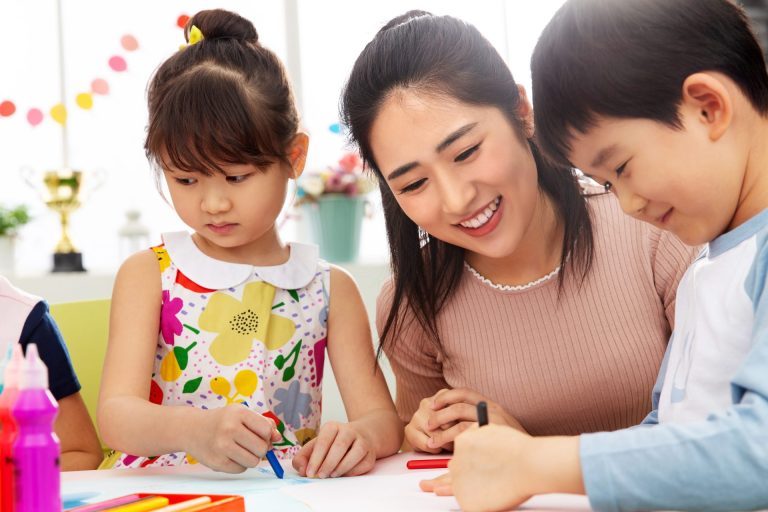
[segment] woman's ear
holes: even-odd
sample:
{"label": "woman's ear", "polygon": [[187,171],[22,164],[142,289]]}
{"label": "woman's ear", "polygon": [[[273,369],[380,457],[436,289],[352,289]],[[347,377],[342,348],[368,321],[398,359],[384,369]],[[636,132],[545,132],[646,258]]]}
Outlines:
{"label": "woman's ear", "polygon": [[290,144],[288,154],[288,158],[292,171],[291,179],[298,179],[303,172],[306,162],[309,141],[308,134],[299,131],[294,137]]}
{"label": "woman's ear", "polygon": [[733,104],[731,95],[727,87],[715,74],[707,72],[699,72],[686,77],[682,87],[682,97],[681,112],[687,112],[706,128],[710,140],[714,141],[719,139],[726,131],[731,124],[733,117]]}
{"label": "woman's ear", "polygon": [[526,139],[529,139],[533,137],[535,129],[534,124],[533,110],[525,89],[524,85],[517,84],[519,95],[519,100],[517,108],[517,113],[523,124]]}

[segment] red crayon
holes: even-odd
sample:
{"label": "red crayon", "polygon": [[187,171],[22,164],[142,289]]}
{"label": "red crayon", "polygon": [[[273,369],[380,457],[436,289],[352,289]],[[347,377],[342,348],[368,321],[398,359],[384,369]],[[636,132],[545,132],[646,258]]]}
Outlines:
{"label": "red crayon", "polygon": [[408,461],[406,465],[407,469],[443,469],[447,468],[450,458],[437,458],[433,459],[413,459]]}

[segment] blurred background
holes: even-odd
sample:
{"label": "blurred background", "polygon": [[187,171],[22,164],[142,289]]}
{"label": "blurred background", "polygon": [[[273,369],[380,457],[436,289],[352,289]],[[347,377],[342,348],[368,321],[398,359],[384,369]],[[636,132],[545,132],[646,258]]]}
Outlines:
{"label": "blurred background", "polygon": [[[528,61],[539,32],[562,0],[540,0],[524,3],[499,0],[459,1],[453,0],[366,2],[346,0],[197,1],[135,1],[118,4],[94,0],[61,1],[61,39],[59,35],[58,3],[54,0],[5,0],[0,7],[4,21],[0,44],[0,207],[28,206],[31,220],[16,231],[12,270],[3,272],[27,277],[50,272],[51,255],[60,235],[59,219],[22,178],[22,170],[41,186],[41,173],[63,167],[62,130],[66,130],[69,167],[83,171],[83,205],[71,215],[71,238],[83,255],[83,263],[91,274],[112,274],[136,244],[157,244],[161,232],[185,228],[156,190],[143,150],[146,122],[145,89],[152,71],[184,41],[179,19],[203,9],[221,7],[237,12],[255,22],[261,41],[283,60],[291,77],[304,126],[311,139],[307,171],[333,167],[348,149],[338,123],[338,98],[356,56],[387,20],[414,7],[440,14],[451,14],[475,24],[502,54],[520,83],[529,85]],[[365,211],[358,262],[383,264],[387,262],[386,239],[376,191],[367,197],[371,206]],[[301,211],[287,205],[280,225],[285,239],[313,239],[311,228],[301,220]],[[120,231],[145,226],[147,237],[121,238]],[[87,193],[97,179],[106,178],[97,190]]]}

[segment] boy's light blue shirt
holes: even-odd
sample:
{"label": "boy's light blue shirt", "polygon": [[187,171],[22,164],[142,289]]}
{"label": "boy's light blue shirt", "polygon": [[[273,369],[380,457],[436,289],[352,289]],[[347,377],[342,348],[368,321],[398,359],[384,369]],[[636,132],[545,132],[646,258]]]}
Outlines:
{"label": "boy's light blue shirt", "polygon": [[[667,350],[653,393],[653,409],[641,426],[616,432],[585,434],[580,438],[580,452],[584,483],[592,506],[597,510],[614,511],[659,509],[690,510],[731,510],[768,508],[768,291],[765,284],[768,271],[768,209],[713,241],[685,275],[690,278],[703,265],[710,266],[704,278],[682,279],[677,298],[675,332]],[[736,276],[747,300],[734,300],[725,292],[701,296],[702,287],[706,290],[706,275],[719,280],[721,276]],[[723,380],[722,367],[719,373],[714,356],[719,349],[723,355],[723,366],[727,366],[727,359],[743,351],[732,373]],[[724,340],[713,339],[706,326],[716,333],[731,322],[741,333]],[[681,342],[698,339],[702,348],[709,352],[709,359],[687,348],[681,357]],[[744,259],[736,267],[722,255],[733,256],[734,250]],[[683,304],[681,294],[685,295],[706,304]],[[705,404],[712,406],[707,412],[697,413]],[[719,390],[701,392],[708,385]],[[678,379],[681,365],[686,373]],[[739,325],[745,318],[752,325]],[[671,374],[677,382],[668,382]]]}

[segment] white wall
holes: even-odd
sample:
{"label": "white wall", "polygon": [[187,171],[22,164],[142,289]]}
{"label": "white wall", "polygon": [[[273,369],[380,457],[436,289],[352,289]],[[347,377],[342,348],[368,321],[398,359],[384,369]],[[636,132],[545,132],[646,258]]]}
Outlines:
{"label": "white wall", "polygon": [[[84,254],[86,267],[96,272],[113,272],[125,256],[120,251],[117,229],[124,223],[126,210],[139,209],[155,243],[160,232],[184,227],[156,192],[142,148],[146,122],[145,88],[152,71],[179,46],[184,37],[175,23],[180,14],[192,14],[200,9],[224,6],[253,20],[263,43],[274,50],[295,72],[304,125],[312,137],[308,167],[321,168],[336,161],[344,147],[344,138],[329,131],[328,126],[338,121],[338,95],[357,54],[387,20],[409,9],[418,8],[458,16],[475,24],[497,48],[521,83],[529,85],[528,59],[539,30],[562,0],[538,0],[524,3],[499,0],[442,0],[367,2],[352,0],[288,0],[298,16],[287,25],[299,29],[286,34],[286,5],[283,0],[264,2],[249,1],[171,0],[162,1],[140,0],[118,4],[96,0],[62,0],[66,102],[70,113],[67,125],[70,166],[88,171],[103,169],[109,176],[105,185],[90,197],[72,219],[72,238]],[[0,64],[4,77],[0,84],[0,101],[13,100],[18,110],[12,117],[0,117],[0,204],[30,204],[35,220],[22,231],[16,254],[16,271],[21,274],[45,273],[51,266],[51,253],[58,238],[58,221],[20,177],[19,170],[24,166],[39,171],[62,167],[62,130],[47,114],[49,108],[60,101],[56,0],[4,0],[0,6],[0,14],[6,22],[0,34]],[[381,213],[376,210],[364,229],[361,256],[363,261],[384,261],[386,253]],[[109,96],[95,96],[95,106],[87,112],[74,105],[75,94],[88,91],[94,78],[107,79],[111,88]],[[47,112],[42,124],[32,127],[26,120],[26,111],[33,106]],[[135,36],[141,46],[133,53],[121,48],[120,38],[127,33]],[[117,74],[106,63],[114,55],[126,58],[128,70]],[[283,228],[286,239],[307,236],[290,219]],[[288,53],[288,47],[298,47],[298,53]]]}

